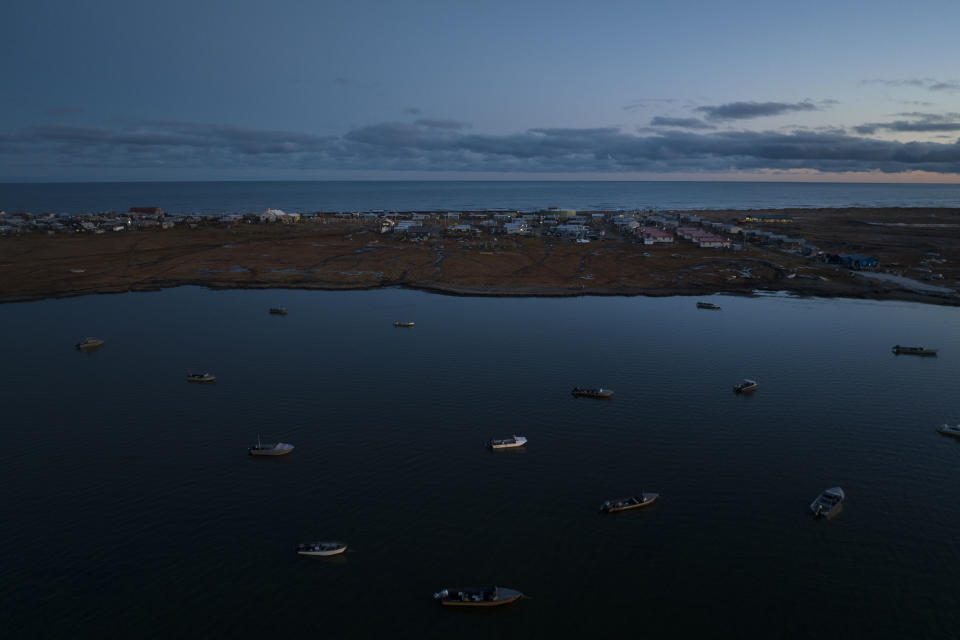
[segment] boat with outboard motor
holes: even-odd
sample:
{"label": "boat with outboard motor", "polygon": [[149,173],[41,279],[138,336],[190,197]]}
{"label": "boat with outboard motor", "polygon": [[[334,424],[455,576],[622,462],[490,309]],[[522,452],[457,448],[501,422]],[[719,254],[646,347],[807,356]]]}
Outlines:
{"label": "boat with outboard motor", "polygon": [[751,379],[745,379],[740,383],[734,385],[733,390],[736,393],[747,393],[755,391],[758,387],[758,381]]}
{"label": "boat with outboard motor", "polygon": [[586,388],[576,387],[572,389],[572,395],[579,397],[602,398],[610,398],[615,392],[611,390],[602,388]]}
{"label": "boat with outboard motor", "polygon": [[960,424],[956,425],[943,424],[936,429],[936,431],[942,434],[960,438]]}
{"label": "boat with outboard motor", "polygon": [[277,443],[262,443],[258,433],[258,443],[248,448],[248,454],[255,456],[279,456],[289,454],[295,447],[291,444],[279,442]]}
{"label": "boat with outboard motor", "polygon": [[103,346],[104,340],[98,338],[92,337],[88,337],[83,340],[75,345],[76,349],[81,350],[88,350],[97,348]]}
{"label": "boat with outboard motor", "polygon": [[509,438],[497,439],[491,439],[488,444],[489,447],[494,450],[506,449],[524,447],[527,443],[527,438],[523,436],[518,436],[514,435]]}
{"label": "boat with outboard motor", "polygon": [[279,308],[270,308],[269,310],[269,314],[276,315],[287,315],[289,311],[285,308],[281,307]]}
{"label": "boat with outboard motor", "polygon": [[303,543],[297,545],[297,551],[298,555],[323,557],[336,555],[345,552],[348,544],[340,542],[313,542],[311,543]]}
{"label": "boat with outboard motor", "polygon": [[434,599],[439,600],[443,606],[484,607],[499,606],[512,603],[525,595],[518,590],[494,586],[489,587],[469,588],[445,588],[433,595]]}
{"label": "boat with outboard motor", "polygon": [[824,490],[811,504],[810,509],[816,518],[829,518],[833,516],[840,510],[845,499],[845,494],[841,487],[835,487]]}
{"label": "boat with outboard motor", "polygon": [[415,323],[411,321],[406,322],[396,321],[393,323],[395,327],[403,327],[410,328],[415,326]]}
{"label": "boat with outboard motor", "polygon": [[187,373],[187,381],[193,383],[212,383],[216,381],[216,376],[207,372],[203,373]]}
{"label": "boat with outboard motor", "polygon": [[638,508],[647,506],[656,501],[660,494],[658,493],[642,493],[637,496],[607,500],[601,505],[600,510],[606,513],[614,513]]}
{"label": "boat with outboard motor", "polygon": [[937,356],[938,349],[929,349],[922,347],[913,347],[896,345],[892,348],[892,352],[897,355],[907,355],[930,356]]}

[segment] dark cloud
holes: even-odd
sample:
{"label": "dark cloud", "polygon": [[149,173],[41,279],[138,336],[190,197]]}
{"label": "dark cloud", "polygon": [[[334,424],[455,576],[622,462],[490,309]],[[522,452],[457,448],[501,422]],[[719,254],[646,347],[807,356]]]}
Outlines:
{"label": "dark cloud", "polygon": [[641,136],[614,128],[536,128],[508,135],[477,134],[457,128],[398,122],[373,124],[334,136],[163,120],[119,127],[84,127],[49,125],[0,134],[0,169],[8,171],[21,166],[114,168],[289,169],[394,170],[530,172],[714,172],[807,169],[835,172],[868,171],[898,172],[916,170],[960,174],[960,144],[939,142],[901,142],[852,136],[838,130],[804,130],[781,132],[662,130]]}
{"label": "dark cloud", "polygon": [[683,118],[656,116],[651,120],[650,125],[654,127],[674,127],[690,129],[716,129],[713,125],[708,124],[697,118]]}
{"label": "dark cloud", "polygon": [[921,88],[937,92],[949,92],[960,91],[960,82],[956,81],[944,81],[931,78],[884,79],[876,78],[863,80],[860,84],[877,84],[895,87],[910,87]]}
{"label": "dark cloud", "polygon": [[423,118],[415,121],[414,124],[420,126],[430,128],[439,129],[460,130],[470,128],[470,124],[450,119]]}
{"label": "dark cloud", "polygon": [[402,110],[405,115],[421,115],[423,111],[419,108],[415,107],[408,107]]}
{"label": "dark cloud", "polygon": [[794,112],[815,111],[820,110],[817,106],[810,102],[787,103],[779,102],[746,102],[742,101],[712,106],[699,106],[694,110],[704,113],[707,119],[715,121],[749,119],[781,115]]}
{"label": "dark cloud", "polygon": [[952,113],[938,114],[922,112],[903,112],[894,115],[910,118],[912,120],[898,120],[887,122],[881,122],[867,123],[853,127],[856,132],[865,135],[870,135],[879,130],[885,130],[897,132],[945,132],[960,131],[960,113]]}

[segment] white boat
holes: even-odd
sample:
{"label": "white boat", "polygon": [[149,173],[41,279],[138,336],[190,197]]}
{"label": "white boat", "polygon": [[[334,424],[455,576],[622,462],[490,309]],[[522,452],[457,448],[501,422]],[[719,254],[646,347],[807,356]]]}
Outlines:
{"label": "white boat", "polygon": [[207,373],[187,373],[187,381],[193,383],[211,383],[215,382],[216,378],[213,374]]}
{"label": "white boat", "polygon": [[839,487],[835,487],[824,490],[811,504],[810,509],[815,517],[819,517],[830,518],[840,510],[845,497],[844,491]]}
{"label": "white boat", "polygon": [[527,437],[513,435],[509,438],[499,439],[491,439],[489,442],[489,447],[494,450],[516,448],[522,447],[526,445],[527,441]]}
{"label": "white boat", "polygon": [[954,425],[944,424],[936,429],[939,433],[956,437],[960,438],[960,425]]}
{"label": "white boat", "polygon": [[255,456],[279,456],[289,454],[295,447],[291,444],[279,442],[277,443],[262,443],[258,433],[258,440],[257,444],[248,448],[249,454]]}
{"label": "white boat", "polygon": [[314,542],[310,543],[297,544],[297,554],[304,556],[331,556],[343,553],[347,548],[347,544],[340,542]]}

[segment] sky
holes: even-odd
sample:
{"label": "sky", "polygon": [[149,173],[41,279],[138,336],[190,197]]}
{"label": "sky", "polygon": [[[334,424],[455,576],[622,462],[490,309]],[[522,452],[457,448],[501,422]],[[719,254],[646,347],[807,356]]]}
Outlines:
{"label": "sky", "polygon": [[0,5],[0,181],[311,179],[486,179],[749,180],[960,182],[960,1],[739,1],[523,2],[276,0],[270,1],[11,0]]}

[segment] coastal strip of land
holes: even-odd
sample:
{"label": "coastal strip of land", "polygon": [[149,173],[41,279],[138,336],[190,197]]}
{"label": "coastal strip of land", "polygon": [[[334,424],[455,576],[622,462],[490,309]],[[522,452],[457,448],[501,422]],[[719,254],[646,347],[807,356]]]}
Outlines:
{"label": "coastal strip of land", "polygon": [[0,219],[0,301],[5,302],[194,285],[216,288],[297,288],[335,290],[403,286],[447,294],[479,296],[694,295],[788,291],[802,295],[906,300],[960,305],[960,208],[846,208],[761,211],[605,211],[355,212],[288,214],[281,212],[224,216],[172,216],[157,209],[141,209],[123,214],[59,217],[8,214]]}

